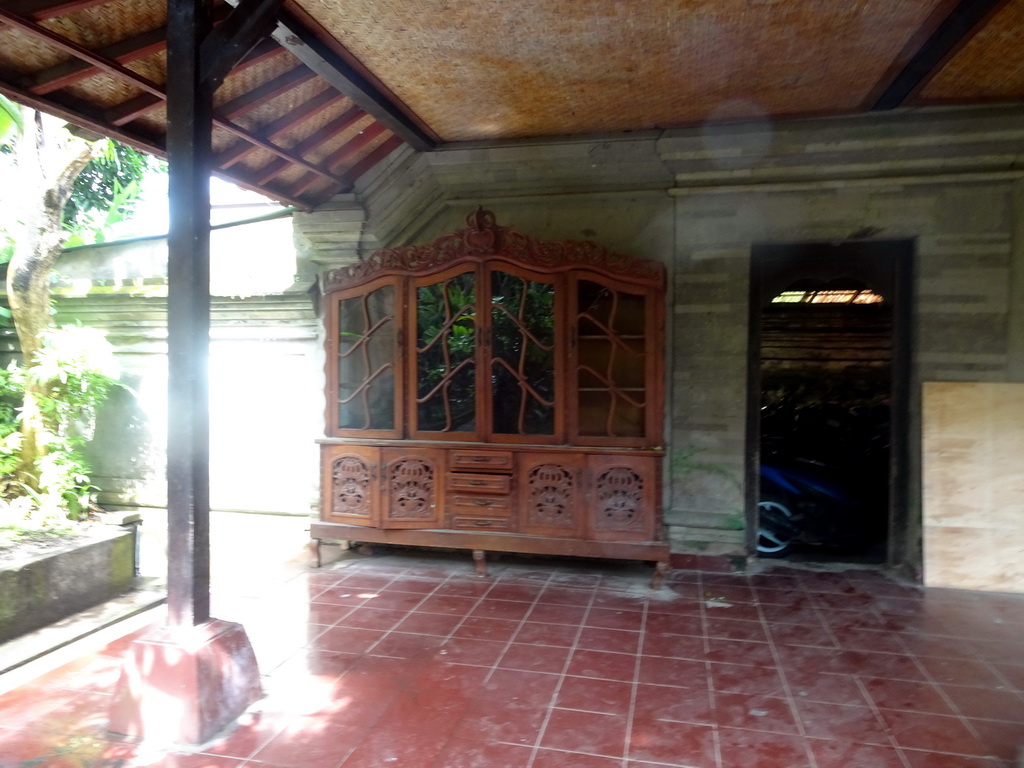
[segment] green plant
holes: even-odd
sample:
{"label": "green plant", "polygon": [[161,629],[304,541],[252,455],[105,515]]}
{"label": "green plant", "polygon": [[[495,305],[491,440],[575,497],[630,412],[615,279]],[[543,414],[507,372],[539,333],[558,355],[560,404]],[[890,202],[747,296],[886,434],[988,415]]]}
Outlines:
{"label": "green plant", "polygon": [[86,244],[106,242],[110,227],[131,217],[139,200],[143,181],[147,176],[165,172],[167,166],[159,160],[113,140],[103,140],[99,153],[75,178],[71,194],[64,208],[62,222],[66,237],[63,244],[64,248]]}
{"label": "green plant", "polygon": [[23,129],[23,119],[18,105],[8,99],[0,94],[0,149],[7,150],[15,136],[19,134]]}
{"label": "green plant", "polygon": [[[13,364],[0,374],[0,475],[4,480],[4,498],[17,500],[16,509],[25,510],[25,497],[31,501],[28,516],[42,525],[63,519],[81,520],[88,514],[90,498],[95,489],[88,478],[91,470],[82,453],[83,446],[92,435],[98,409],[117,382],[117,368],[112,349],[102,332],[89,328],[72,326],[51,329],[42,336],[40,349],[31,367],[24,369]],[[16,405],[22,401],[26,384],[36,385],[38,405],[44,427],[41,434],[45,449],[35,461],[35,488],[14,478],[19,463],[20,431],[20,413]]]}

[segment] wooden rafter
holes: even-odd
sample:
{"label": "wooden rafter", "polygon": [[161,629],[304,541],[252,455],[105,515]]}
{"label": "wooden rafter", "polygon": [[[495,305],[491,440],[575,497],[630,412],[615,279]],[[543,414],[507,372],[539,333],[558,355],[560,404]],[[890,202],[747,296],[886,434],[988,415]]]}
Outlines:
{"label": "wooden rafter", "polygon": [[105,111],[107,118],[111,125],[120,126],[131,122],[165,103],[165,98],[147,93],[127,100]]}
{"label": "wooden rafter", "polygon": [[258,42],[268,37],[276,23],[276,16],[285,0],[243,0],[230,13],[222,25],[216,26],[204,42],[201,51],[202,76],[215,91],[234,67]]}
{"label": "wooden rafter", "polygon": [[[27,78],[25,84],[33,93],[46,94],[100,73],[102,70],[96,66],[79,59],[71,59],[38,72]],[[162,26],[157,28],[139,33],[99,49],[95,52],[109,59],[125,64],[164,50],[166,46],[167,26]],[[229,14],[231,10],[230,6],[219,4],[212,9],[213,24],[221,23]],[[265,47],[278,52],[284,51],[272,41],[264,40]]]}
{"label": "wooden rafter", "polygon": [[[45,94],[67,86],[101,72],[99,67],[79,59],[72,59],[35,73],[25,84],[33,93]],[[125,39],[100,49],[96,52],[108,59],[125,64],[164,49],[166,45],[166,27],[161,27]]]}
{"label": "wooden rafter", "polygon": [[[329,86],[316,95],[276,120],[263,126],[259,132],[272,139],[277,137],[289,131],[321,113],[326,109],[344,99],[346,97]],[[297,154],[305,154],[302,150]]]}
{"label": "wooden rafter", "polygon": [[0,6],[0,20],[25,32],[64,52],[81,60],[105,72],[119,77],[151,94],[166,98],[166,94],[161,86],[153,81],[127,68],[117,61],[72,41],[53,31],[25,17],[17,15],[6,6]]}
{"label": "wooden rafter", "polygon": [[936,72],[943,61],[965,41],[988,17],[1005,4],[1008,0],[960,0],[910,58],[873,104],[871,108],[875,110],[886,110],[898,108]]}
{"label": "wooden rafter", "polygon": [[316,74],[303,65],[301,64],[275,78],[260,85],[228,102],[219,106],[217,111],[220,116],[229,119],[234,119],[299,86],[315,78]]}
{"label": "wooden rafter", "polygon": [[[353,107],[333,121],[319,129],[295,146],[292,150],[304,154],[314,150],[366,117],[366,113],[358,107]],[[275,159],[260,170],[258,179],[259,183],[267,183],[285,170],[287,164],[279,159]]]}
{"label": "wooden rafter", "polygon": [[[323,166],[332,169],[341,165],[360,150],[379,136],[386,129],[380,122],[374,122],[354,138],[342,146],[323,161]],[[318,181],[315,175],[306,173],[291,189],[291,194],[299,197]],[[347,188],[351,186],[351,181],[346,178],[337,180],[340,188]]]}
{"label": "wooden rafter", "polygon": [[[338,101],[345,97],[329,87],[278,120],[264,126],[259,133],[270,140],[310,119]],[[247,142],[240,142],[215,157],[214,164],[222,169],[227,169],[257,149]],[[301,148],[301,143],[293,147],[291,151],[303,156],[307,150]],[[271,163],[281,163],[281,167],[287,167],[288,162],[278,158]]]}
{"label": "wooden rafter", "polygon": [[[111,124],[118,126],[126,124],[159,107],[164,103],[164,99],[147,94],[143,94],[108,110],[106,114]],[[264,61],[285,52],[275,41],[267,39],[261,42],[233,69],[231,73],[237,73],[248,67]]]}
{"label": "wooden rafter", "polygon": [[350,160],[356,153],[383,133],[385,129],[383,125],[378,122],[370,125],[350,141],[324,160],[324,166],[333,169],[343,165]]}
{"label": "wooden rafter", "polygon": [[348,170],[346,175],[354,182],[388,155],[403,144],[402,140],[396,136],[391,136],[372,151],[362,158]]}
{"label": "wooden rafter", "polygon": [[110,0],[14,0],[5,7],[14,14],[38,21],[62,16],[72,12],[103,4]]}
{"label": "wooden rafter", "polygon": [[[57,48],[90,64],[107,73],[118,77],[143,90],[144,94],[131,100],[128,111],[116,115],[113,110],[107,111],[112,123],[119,126],[128,121],[128,114],[138,115],[156,106],[166,98],[165,89],[160,85],[117,62],[77,44],[34,22],[14,14],[6,7],[0,6],[0,19],[36,37]],[[212,121],[215,126],[310,172],[339,184],[345,184],[346,180],[297,155],[222,117],[216,115]]]}
{"label": "wooden rafter", "polygon": [[426,151],[436,147],[437,140],[429,135],[400,108],[387,98],[360,73],[350,66],[328,47],[302,23],[288,12],[281,12],[279,25],[273,34],[274,38],[326,81],[345,94],[379,122],[417,150]]}

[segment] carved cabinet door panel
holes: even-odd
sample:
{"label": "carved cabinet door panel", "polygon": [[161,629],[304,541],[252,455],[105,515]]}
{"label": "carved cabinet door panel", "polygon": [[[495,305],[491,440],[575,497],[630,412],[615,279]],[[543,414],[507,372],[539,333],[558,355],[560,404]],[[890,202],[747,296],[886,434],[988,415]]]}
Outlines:
{"label": "carved cabinet door panel", "polygon": [[324,445],[321,449],[322,479],[322,495],[321,518],[326,521],[371,526],[378,525],[379,501],[379,484],[378,477],[380,450],[372,447],[337,445]]}
{"label": "carved cabinet door panel", "polygon": [[587,471],[589,490],[587,538],[601,540],[633,540],[652,541],[657,539],[659,458],[654,457],[625,455],[588,455],[587,460]]}
{"label": "carved cabinet door panel", "polygon": [[403,289],[398,277],[386,277],[358,287],[336,292],[326,300],[327,360],[327,401],[326,422],[328,435],[367,438],[397,438],[402,436],[403,422],[402,397],[404,389],[404,371],[401,363],[400,328],[403,312]]}
{"label": "carved cabinet door panel", "polygon": [[660,444],[661,394],[660,373],[661,304],[657,293],[648,287],[625,284],[593,275],[573,277],[570,281],[570,341],[572,349],[568,382],[569,401],[574,406],[570,413],[570,442],[581,445],[651,447]]}
{"label": "carved cabinet door panel", "polygon": [[583,481],[585,469],[584,457],[579,454],[539,453],[521,453],[518,457],[519,525],[521,532],[538,535],[572,538],[582,536],[584,529],[585,490]]}
{"label": "carved cabinet door panel", "polygon": [[469,441],[479,439],[481,402],[478,396],[480,389],[479,350],[481,330],[479,314],[479,269],[472,265],[461,265],[442,272],[411,280],[407,344],[409,351],[407,373],[409,382],[408,405],[409,435],[416,439]]}
{"label": "carved cabinet door panel", "polygon": [[383,448],[382,452],[382,466],[380,474],[382,500],[380,526],[386,528],[438,528],[441,524],[443,505],[444,452],[440,449],[424,448]]}

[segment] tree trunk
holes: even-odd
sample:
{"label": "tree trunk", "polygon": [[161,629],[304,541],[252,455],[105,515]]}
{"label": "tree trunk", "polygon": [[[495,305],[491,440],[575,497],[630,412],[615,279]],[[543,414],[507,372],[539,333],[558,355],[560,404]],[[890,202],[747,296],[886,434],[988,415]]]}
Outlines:
{"label": "tree trunk", "polygon": [[[18,162],[23,184],[25,207],[21,220],[22,228],[16,239],[14,252],[7,269],[7,295],[25,366],[30,368],[40,347],[41,334],[50,326],[50,274],[61,252],[64,236],[62,224],[63,209],[71,193],[74,180],[93,158],[97,150],[94,143],[60,143],[45,131],[43,117],[38,113],[31,113],[18,146]],[[45,454],[48,441],[39,409],[39,394],[46,394],[46,385],[26,383],[22,415],[22,444],[19,463],[19,480],[38,490],[38,482],[34,465],[37,458]]]}

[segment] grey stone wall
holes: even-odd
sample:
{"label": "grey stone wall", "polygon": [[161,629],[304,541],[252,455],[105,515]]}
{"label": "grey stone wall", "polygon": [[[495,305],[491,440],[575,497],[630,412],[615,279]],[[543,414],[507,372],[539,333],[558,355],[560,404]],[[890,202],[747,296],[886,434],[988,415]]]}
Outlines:
{"label": "grey stone wall", "polygon": [[546,238],[592,239],[615,250],[665,262],[670,272],[667,359],[667,435],[665,518],[674,552],[745,555],[745,481],[750,253],[758,243],[843,242],[855,237],[915,242],[909,478],[910,561],[919,556],[920,484],[920,388],[924,380],[1020,381],[1024,368],[1024,110],[1001,108],[898,113],[832,119],[712,127],[563,142],[537,142],[511,146],[465,145],[422,156],[404,152],[366,178],[354,198],[366,213],[362,242],[391,246],[427,240],[463,225],[463,215],[480,204],[495,211],[500,223]]}
{"label": "grey stone wall", "polygon": [[[316,438],[323,435],[323,344],[315,291],[316,267],[311,260],[295,257],[290,220],[282,219],[217,230],[212,245],[210,377],[211,504],[214,509],[307,515],[317,502],[319,478]],[[58,324],[79,324],[103,330],[115,349],[124,388],[114,390],[99,416],[96,431],[86,450],[100,504],[110,507],[162,507],[166,502],[165,455],[167,419],[176,417],[167,407],[165,239],[149,239],[67,250],[58,264],[54,294]],[[12,328],[0,332],[0,364],[18,351]]]}
{"label": "grey stone wall", "polygon": [[[571,141],[543,141],[507,146],[480,144],[451,147],[425,156],[402,149],[361,181],[356,193],[337,205],[361,208],[359,246],[333,248],[324,230],[334,211],[298,218],[297,227],[308,239],[317,225],[323,259],[357,257],[373,247],[422,242],[463,225],[463,216],[480,204],[496,212],[499,222],[544,238],[593,239],[612,249],[665,262],[670,274],[667,338],[667,435],[665,518],[674,552],[745,555],[745,479],[750,253],[760,243],[844,242],[857,237],[915,242],[910,391],[907,563],[912,570],[920,561],[920,394],[923,381],[1024,381],[1024,110],[1015,107],[895,112],[846,118],[718,126]],[[348,237],[353,225],[339,221],[338,238]]]}
{"label": "grey stone wall", "polygon": [[[307,514],[316,499],[318,477],[315,439],[322,434],[323,375],[320,333],[312,298],[304,293],[243,299],[215,298],[212,304],[210,361],[211,505],[215,509]],[[58,322],[77,322],[104,330],[116,350],[126,388],[115,390],[101,413],[87,456],[93,468],[92,480],[101,490],[97,500],[108,506],[163,506],[166,500],[165,451],[168,413],[166,367],[166,301],[161,297],[106,296],[58,299]]]}

